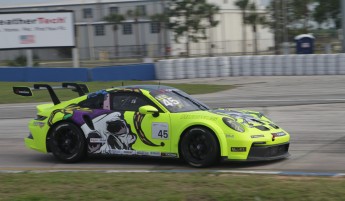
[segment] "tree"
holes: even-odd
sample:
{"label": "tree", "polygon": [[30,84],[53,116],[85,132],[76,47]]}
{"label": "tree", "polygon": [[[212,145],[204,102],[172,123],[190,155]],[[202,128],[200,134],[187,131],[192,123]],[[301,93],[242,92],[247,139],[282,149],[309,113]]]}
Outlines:
{"label": "tree", "polygon": [[213,44],[212,40],[213,40],[212,28],[217,26],[219,23],[219,21],[215,20],[214,17],[218,12],[219,14],[219,7],[215,6],[211,4],[204,4],[202,9],[204,12],[206,20],[207,18],[208,23],[209,35],[209,55],[211,56],[213,55],[213,51],[212,51],[214,47]]}
{"label": "tree", "polygon": [[[159,27],[160,31],[157,38],[158,39],[159,49],[161,50],[163,46],[164,51],[164,54],[167,55],[167,51],[166,53],[167,47],[167,39],[165,36],[165,30],[168,29],[169,17],[166,13],[156,13],[158,14],[151,15],[150,18],[152,22],[156,22],[159,23]],[[164,35],[164,40],[162,40],[162,34]],[[163,44],[165,45],[162,45],[162,41],[163,41]]]}
{"label": "tree", "polygon": [[[27,65],[27,60],[26,56],[22,55],[20,55],[16,57],[15,56],[14,60],[12,60],[6,61],[6,65],[9,66],[18,66],[22,67]],[[39,66],[39,57],[36,55],[33,56],[34,62],[33,66]]]}
{"label": "tree", "polygon": [[206,33],[206,29],[214,27],[218,24],[213,16],[218,13],[219,8],[216,5],[207,3],[206,0],[172,0],[169,10],[168,15],[170,17],[169,28],[173,30],[176,43],[180,43],[180,38],[185,38],[186,40],[185,44],[186,48],[186,56],[190,56],[190,42],[198,43],[201,40],[207,39]]}
{"label": "tree", "polygon": [[109,15],[105,17],[104,16],[104,20],[113,24],[114,38],[115,55],[116,56],[118,56],[118,32],[117,34],[118,28],[118,24],[125,20],[124,16],[116,13],[113,13]]}
{"label": "tree", "polygon": [[290,5],[288,5],[292,8],[290,12],[290,19],[289,19],[294,26],[294,28],[300,27],[301,24],[302,26],[303,27],[299,29],[303,30],[306,33],[310,32],[309,31],[310,26],[309,23],[310,22],[312,17],[311,14],[312,12],[310,6],[312,2],[312,0],[291,0],[289,1]]}
{"label": "tree", "polygon": [[137,54],[140,54],[141,56],[141,47],[140,49],[141,44],[140,37],[139,22],[139,18],[145,16],[145,14],[142,10],[137,7],[136,9],[132,10],[128,10],[127,13],[127,17],[134,20],[134,26],[136,41],[137,50]]}
{"label": "tree", "polygon": [[247,11],[249,3],[249,0],[237,0],[235,3],[236,6],[241,10],[242,16],[242,51],[245,55],[246,53],[246,44],[247,36],[246,29],[246,25]]}
{"label": "tree", "polygon": [[293,39],[297,35],[307,33],[309,33],[310,29],[310,22],[312,18],[312,0],[272,0],[268,7],[267,6],[268,17],[266,21],[266,25],[268,25],[274,34],[275,46],[275,50],[276,54],[280,54],[280,47],[283,42],[287,42]]}
{"label": "tree", "polygon": [[261,15],[257,12],[257,7],[255,3],[251,3],[248,7],[250,12],[247,15],[245,19],[245,24],[247,24],[251,25],[253,34],[254,50],[255,54],[258,54],[258,49],[257,32],[257,26],[261,24],[265,24],[266,23],[266,19],[265,16]]}
{"label": "tree", "polygon": [[313,1],[317,3],[317,5],[314,10],[313,15],[314,20],[320,24],[320,25],[323,23],[333,22],[335,24],[335,28],[339,29],[340,27],[341,29],[341,15],[340,17],[341,9],[340,11],[341,5],[341,1],[339,0],[315,0]]}

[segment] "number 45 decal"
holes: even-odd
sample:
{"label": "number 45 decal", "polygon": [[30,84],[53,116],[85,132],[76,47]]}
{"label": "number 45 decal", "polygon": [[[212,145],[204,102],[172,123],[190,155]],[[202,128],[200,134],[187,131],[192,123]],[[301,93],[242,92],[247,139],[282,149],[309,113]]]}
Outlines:
{"label": "number 45 decal", "polygon": [[169,133],[168,124],[166,123],[152,123],[152,138],[155,139],[159,139],[168,140],[169,138]]}

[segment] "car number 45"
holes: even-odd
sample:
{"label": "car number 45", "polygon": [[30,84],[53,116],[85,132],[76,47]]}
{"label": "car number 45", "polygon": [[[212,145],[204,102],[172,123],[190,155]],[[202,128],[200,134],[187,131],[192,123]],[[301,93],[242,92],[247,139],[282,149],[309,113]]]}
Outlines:
{"label": "car number 45", "polygon": [[165,140],[169,139],[169,133],[168,124],[166,123],[152,123],[152,138],[155,139],[167,139]]}

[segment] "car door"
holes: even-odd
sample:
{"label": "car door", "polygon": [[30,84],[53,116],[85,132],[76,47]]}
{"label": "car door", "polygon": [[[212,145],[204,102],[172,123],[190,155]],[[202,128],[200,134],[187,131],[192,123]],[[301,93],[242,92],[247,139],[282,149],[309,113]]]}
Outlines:
{"label": "car door", "polygon": [[[171,151],[171,134],[170,117],[169,113],[165,113],[158,108],[153,102],[141,93],[137,92],[115,92],[111,94],[110,102],[112,110],[121,114],[128,127],[128,134],[135,138],[131,146],[131,149],[136,151],[137,155],[163,156]],[[139,108],[147,105],[153,106],[159,110],[159,115],[145,114],[147,115],[139,113]]]}

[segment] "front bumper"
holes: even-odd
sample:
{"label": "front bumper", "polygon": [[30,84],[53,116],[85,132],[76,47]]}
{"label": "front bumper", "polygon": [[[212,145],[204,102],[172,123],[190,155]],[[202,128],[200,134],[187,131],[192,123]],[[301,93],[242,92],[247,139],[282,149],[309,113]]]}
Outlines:
{"label": "front bumper", "polygon": [[41,149],[38,145],[37,147],[37,143],[33,140],[35,139],[32,139],[28,137],[29,138],[24,138],[24,142],[27,148],[31,149],[44,153],[46,153],[46,151]]}
{"label": "front bumper", "polygon": [[255,144],[253,144],[251,148],[248,156],[247,161],[260,161],[275,160],[285,158],[291,155],[289,154],[288,149],[289,151],[289,143],[283,143],[285,144],[281,144],[266,146],[259,146]]}

